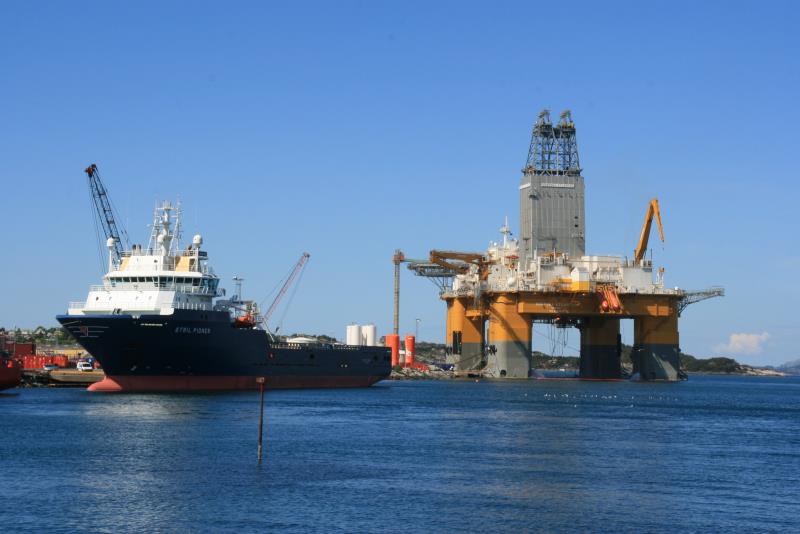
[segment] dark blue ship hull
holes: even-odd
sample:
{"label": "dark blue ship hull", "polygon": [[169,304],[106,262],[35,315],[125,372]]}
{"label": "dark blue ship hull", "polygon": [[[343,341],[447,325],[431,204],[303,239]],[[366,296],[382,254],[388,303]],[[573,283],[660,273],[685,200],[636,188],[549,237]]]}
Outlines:
{"label": "dark blue ship hull", "polygon": [[263,376],[267,388],[352,387],[366,387],[389,376],[391,369],[390,349],[383,347],[355,347],[325,344],[292,344],[272,342],[265,331],[251,328],[235,328],[226,312],[176,310],[173,315],[60,315],[56,318],[102,366],[107,378],[89,388],[94,391],[157,391],[254,389],[258,387],[256,379]]}

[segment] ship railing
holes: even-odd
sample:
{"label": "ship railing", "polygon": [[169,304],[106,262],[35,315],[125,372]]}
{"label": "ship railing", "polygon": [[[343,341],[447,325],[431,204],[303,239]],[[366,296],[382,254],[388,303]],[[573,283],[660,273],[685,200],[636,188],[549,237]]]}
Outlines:
{"label": "ship railing", "polygon": [[[207,251],[203,250],[192,249],[190,250],[179,250],[170,256],[175,257],[198,257],[201,259],[206,259],[208,255]],[[121,257],[142,256],[152,256],[159,255],[158,251],[146,249],[140,249],[135,251],[131,250],[126,250],[121,253]]]}
{"label": "ship railing", "polygon": [[174,291],[185,294],[198,295],[204,295],[216,297],[222,295],[219,290],[215,291],[207,287],[197,286],[186,284],[181,284],[169,283],[161,284],[154,282],[147,282],[127,283],[112,285],[94,285],[90,286],[90,291],[120,291],[143,290],[157,290]]}
{"label": "ship railing", "polygon": [[206,310],[210,311],[212,308],[210,304],[205,304],[193,302],[188,303],[176,302],[171,305],[172,309],[191,310]]}
{"label": "ship railing", "polygon": [[380,346],[363,346],[345,345],[337,343],[330,343],[319,341],[315,342],[305,343],[275,342],[270,343],[270,347],[277,348],[293,349],[296,350],[312,347],[317,348],[322,348],[336,350],[343,350],[348,351],[361,350],[369,348],[377,348]]}
{"label": "ship railing", "polygon": [[68,303],[68,309],[81,309],[85,308],[86,301],[74,301]]}
{"label": "ship railing", "polygon": [[190,250],[180,250],[176,252],[175,256],[180,257],[198,257],[204,259],[208,257],[207,251],[203,250],[192,249]]}

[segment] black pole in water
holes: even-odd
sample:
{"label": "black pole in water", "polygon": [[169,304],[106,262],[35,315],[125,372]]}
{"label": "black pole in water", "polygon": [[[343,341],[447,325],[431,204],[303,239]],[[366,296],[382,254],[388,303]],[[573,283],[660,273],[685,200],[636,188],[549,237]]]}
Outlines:
{"label": "black pole in water", "polygon": [[259,423],[258,446],[258,462],[260,465],[262,458],[262,447],[263,425],[264,403],[264,395],[265,381],[264,377],[258,377],[256,380],[259,385],[260,395],[260,412]]}

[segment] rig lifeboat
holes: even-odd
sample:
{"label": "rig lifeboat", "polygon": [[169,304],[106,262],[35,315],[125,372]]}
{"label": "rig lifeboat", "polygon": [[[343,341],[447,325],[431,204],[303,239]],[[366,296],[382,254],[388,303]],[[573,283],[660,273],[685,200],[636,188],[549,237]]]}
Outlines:
{"label": "rig lifeboat", "polygon": [[235,318],[234,323],[234,328],[253,328],[256,324],[256,320],[250,313]]}

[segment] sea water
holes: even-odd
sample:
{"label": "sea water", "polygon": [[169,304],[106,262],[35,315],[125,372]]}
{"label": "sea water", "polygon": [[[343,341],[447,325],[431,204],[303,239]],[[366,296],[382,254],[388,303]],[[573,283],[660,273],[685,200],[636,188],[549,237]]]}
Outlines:
{"label": "sea water", "polygon": [[386,381],[368,389],[272,391],[266,393],[263,463],[256,462],[259,405],[257,392],[213,394],[99,394],[77,389],[19,389],[0,394],[0,526],[3,531],[194,532],[294,531],[299,532],[471,532],[576,531],[583,532],[800,531],[800,378],[692,376],[686,383],[652,383],[555,381]]}

